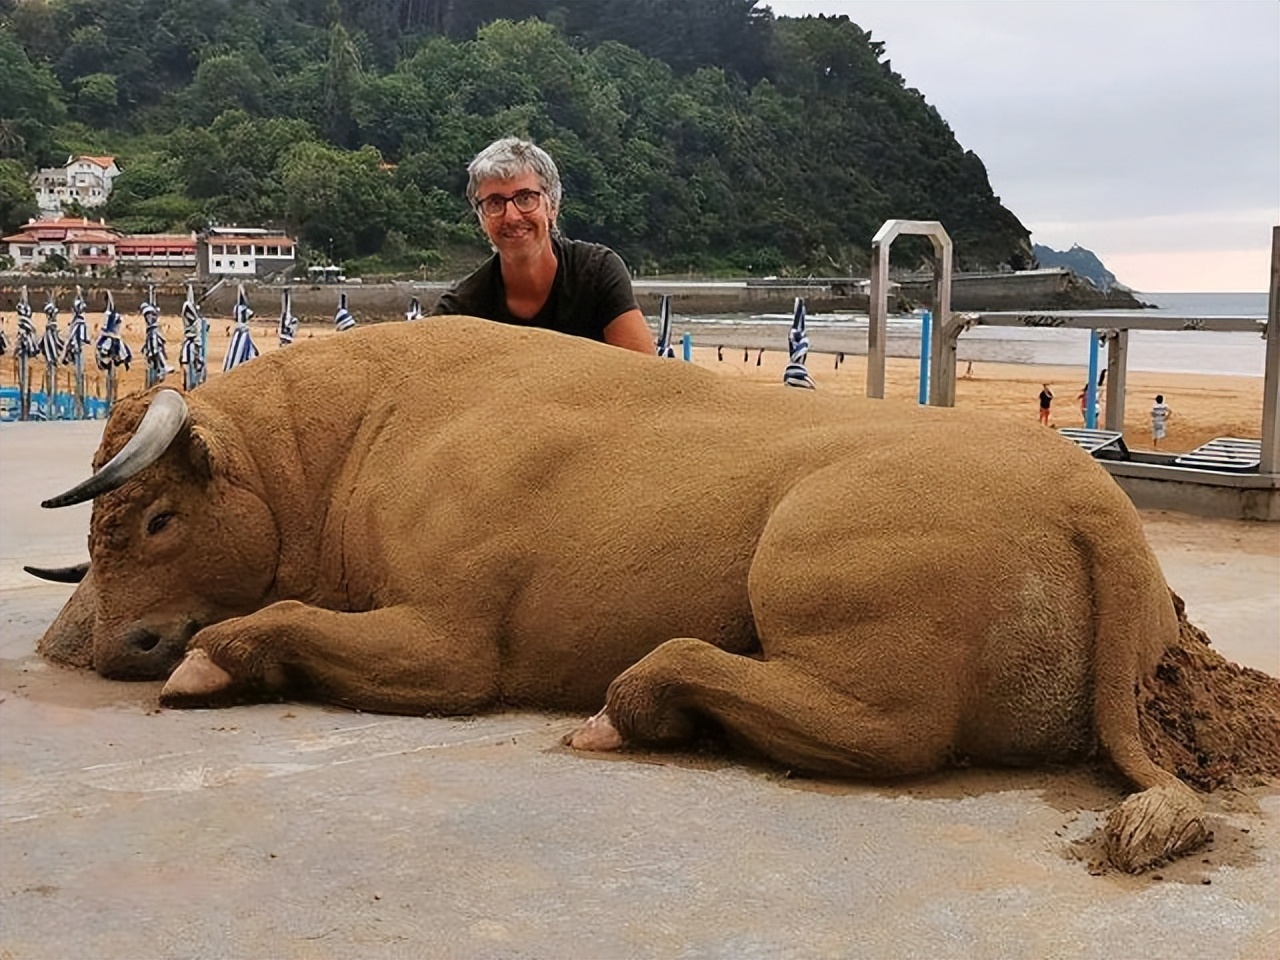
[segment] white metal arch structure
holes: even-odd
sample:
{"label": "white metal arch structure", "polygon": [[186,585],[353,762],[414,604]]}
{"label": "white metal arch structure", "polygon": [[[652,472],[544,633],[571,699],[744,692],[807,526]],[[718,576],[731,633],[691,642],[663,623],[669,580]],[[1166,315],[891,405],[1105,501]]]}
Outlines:
{"label": "white metal arch structure", "polygon": [[[886,351],[886,331],[889,252],[894,239],[903,234],[928,236],[935,252],[934,265],[932,322],[935,330],[941,330],[949,319],[952,277],[952,241],[939,221],[887,220],[872,238],[871,276],[867,357],[866,396],[876,398],[884,398]],[[931,389],[929,401],[931,405],[954,406],[954,381],[947,387],[939,382],[938,373],[948,363],[954,368],[955,342],[935,335],[931,345],[930,370]]]}

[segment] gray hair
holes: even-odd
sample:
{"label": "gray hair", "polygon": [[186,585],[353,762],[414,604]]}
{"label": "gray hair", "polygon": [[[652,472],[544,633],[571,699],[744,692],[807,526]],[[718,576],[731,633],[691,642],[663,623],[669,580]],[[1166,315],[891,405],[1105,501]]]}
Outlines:
{"label": "gray hair", "polygon": [[477,194],[480,181],[492,179],[511,179],[530,172],[535,174],[543,191],[549,199],[552,209],[558,212],[562,193],[561,183],[556,164],[546,152],[532,142],[513,137],[496,140],[476,155],[467,167],[469,178],[466,193],[468,202],[474,207],[480,199]]}

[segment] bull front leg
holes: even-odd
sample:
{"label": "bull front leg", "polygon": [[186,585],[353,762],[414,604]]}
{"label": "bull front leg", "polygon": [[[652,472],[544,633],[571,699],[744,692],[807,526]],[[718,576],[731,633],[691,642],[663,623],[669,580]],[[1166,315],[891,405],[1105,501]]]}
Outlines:
{"label": "bull front leg", "polygon": [[356,613],[336,612],[285,600],[244,617],[227,620],[205,628],[192,639],[186,655],[162,689],[161,704],[173,707],[209,706],[252,699],[298,696],[371,712],[410,714],[435,713],[464,715],[493,704],[499,693],[499,658],[496,644],[477,630],[444,629],[431,623],[421,610],[403,605]]}

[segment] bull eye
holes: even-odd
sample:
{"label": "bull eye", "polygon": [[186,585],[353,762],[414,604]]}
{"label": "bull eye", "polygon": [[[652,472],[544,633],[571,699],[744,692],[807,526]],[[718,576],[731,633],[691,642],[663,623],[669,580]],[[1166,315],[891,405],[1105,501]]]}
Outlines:
{"label": "bull eye", "polygon": [[147,527],[147,535],[156,535],[164,529],[174,517],[174,513],[170,512],[161,512],[153,516],[148,520]]}

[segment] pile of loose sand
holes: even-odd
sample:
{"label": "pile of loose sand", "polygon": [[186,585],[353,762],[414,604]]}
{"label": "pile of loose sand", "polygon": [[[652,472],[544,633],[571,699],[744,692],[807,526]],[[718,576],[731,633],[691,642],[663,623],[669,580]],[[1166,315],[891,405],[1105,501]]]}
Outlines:
{"label": "pile of loose sand", "polygon": [[1140,730],[1145,747],[1155,762],[1198,789],[1209,791],[1225,785],[1243,786],[1258,778],[1280,776],[1280,681],[1260,671],[1231,663],[1214,650],[1208,635],[1187,620],[1182,599],[1173,594],[1180,626],[1178,644],[1166,650],[1153,677],[1138,689]]}

